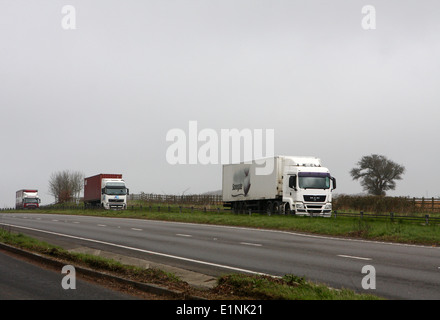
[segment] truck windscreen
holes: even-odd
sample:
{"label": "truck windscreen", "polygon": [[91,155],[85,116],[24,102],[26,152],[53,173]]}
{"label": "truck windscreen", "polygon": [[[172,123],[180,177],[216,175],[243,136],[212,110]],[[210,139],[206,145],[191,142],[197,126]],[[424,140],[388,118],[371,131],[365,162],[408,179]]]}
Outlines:
{"label": "truck windscreen", "polygon": [[38,199],[36,198],[25,198],[24,201],[24,203],[38,203]]}
{"label": "truck windscreen", "polygon": [[328,173],[300,172],[299,175],[299,187],[303,189],[329,189],[330,187],[330,176]]}
{"label": "truck windscreen", "polygon": [[106,187],[105,190],[105,194],[110,195],[125,195],[127,194],[127,190],[124,186],[123,188],[119,187]]}

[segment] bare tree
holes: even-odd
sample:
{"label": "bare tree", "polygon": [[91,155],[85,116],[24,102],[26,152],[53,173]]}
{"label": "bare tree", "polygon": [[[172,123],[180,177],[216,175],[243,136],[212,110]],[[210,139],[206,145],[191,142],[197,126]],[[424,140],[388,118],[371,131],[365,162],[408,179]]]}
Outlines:
{"label": "bare tree", "polygon": [[405,167],[394,162],[381,155],[371,154],[373,155],[362,157],[358,163],[358,167],[351,170],[350,173],[354,180],[361,179],[361,184],[364,190],[373,195],[385,195],[387,190],[394,190],[396,186],[395,180],[400,180],[405,171]]}
{"label": "bare tree", "polygon": [[51,175],[49,182],[49,190],[50,194],[54,196],[56,203],[62,203],[69,202],[76,198],[79,198],[80,193],[83,187],[84,174],[78,171],[72,172],[65,170],[64,171],[56,172]]}

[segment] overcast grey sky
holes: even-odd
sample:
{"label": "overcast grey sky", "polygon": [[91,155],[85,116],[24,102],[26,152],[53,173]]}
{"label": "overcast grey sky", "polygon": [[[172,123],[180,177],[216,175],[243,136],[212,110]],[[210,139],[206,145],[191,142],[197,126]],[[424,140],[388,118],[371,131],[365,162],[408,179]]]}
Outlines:
{"label": "overcast grey sky", "polygon": [[[79,1],[44,1],[0,0],[0,92],[2,149],[1,162],[0,207],[15,206],[15,191],[24,188],[39,188],[43,204],[54,201],[48,192],[48,179],[53,172],[64,170],[81,171],[87,176],[102,173],[122,173],[132,193],[198,193],[221,189],[221,165],[170,165],[166,160],[166,152],[171,143],[166,141],[166,133],[175,127],[187,131],[189,121],[197,121],[199,129],[275,129],[275,154],[318,156],[338,180],[338,193],[354,194],[362,192],[359,182],[351,180],[349,172],[363,155],[381,154],[406,167],[406,174],[389,195],[440,197],[439,143],[440,95],[440,1],[357,1],[231,0]],[[364,5],[372,5],[376,10],[376,30],[364,30],[361,25]],[[64,30],[62,7],[71,4],[76,10],[76,30]]]}

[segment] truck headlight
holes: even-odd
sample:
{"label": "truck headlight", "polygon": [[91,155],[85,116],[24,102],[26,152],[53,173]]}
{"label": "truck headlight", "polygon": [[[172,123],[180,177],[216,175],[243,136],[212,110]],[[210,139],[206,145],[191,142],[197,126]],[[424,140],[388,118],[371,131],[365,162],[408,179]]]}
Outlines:
{"label": "truck headlight", "polygon": [[304,204],[302,203],[296,203],[296,209],[304,209]]}
{"label": "truck headlight", "polygon": [[325,205],[324,210],[331,210],[332,209],[332,205],[333,204],[329,203]]}

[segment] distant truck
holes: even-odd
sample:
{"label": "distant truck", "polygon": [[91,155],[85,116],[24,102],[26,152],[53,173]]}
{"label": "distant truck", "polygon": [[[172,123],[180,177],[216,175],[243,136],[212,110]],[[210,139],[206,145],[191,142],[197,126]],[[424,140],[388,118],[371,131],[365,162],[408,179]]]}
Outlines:
{"label": "distant truck", "polygon": [[[336,179],[332,177],[328,169],[321,166],[320,158],[312,157],[277,156],[255,161],[223,165],[222,194],[224,206],[231,208],[233,212],[242,212],[247,213],[249,209],[266,212],[268,215],[273,213],[321,216],[331,216],[332,206],[332,190],[336,188]],[[257,168],[265,167],[274,168],[267,174],[258,173]],[[260,164],[262,160],[266,161],[264,165]]]}
{"label": "distant truck", "polygon": [[16,192],[16,209],[34,209],[39,208],[39,203],[40,205],[41,200],[38,195],[38,190],[36,189],[22,189],[17,191]]}
{"label": "distant truck", "polygon": [[127,197],[129,193],[129,189],[127,189],[125,182],[122,178],[122,174],[98,174],[98,175],[84,178],[84,203],[86,207],[101,207],[107,209],[127,209]]}

